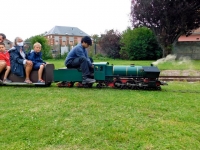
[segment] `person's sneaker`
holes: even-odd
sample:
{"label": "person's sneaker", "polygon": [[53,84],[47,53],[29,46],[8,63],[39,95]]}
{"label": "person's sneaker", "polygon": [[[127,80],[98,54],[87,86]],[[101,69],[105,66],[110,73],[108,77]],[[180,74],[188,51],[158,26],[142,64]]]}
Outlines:
{"label": "person's sneaker", "polygon": [[89,78],[85,78],[84,80],[83,78],[82,84],[91,83],[93,83],[97,81],[94,79]]}
{"label": "person's sneaker", "polygon": [[4,79],[3,82],[4,83],[11,83],[12,81],[8,79]]}

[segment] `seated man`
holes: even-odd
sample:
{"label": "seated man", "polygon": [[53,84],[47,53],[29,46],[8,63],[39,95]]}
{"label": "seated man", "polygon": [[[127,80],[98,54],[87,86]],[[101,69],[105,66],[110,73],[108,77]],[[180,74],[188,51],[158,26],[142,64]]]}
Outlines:
{"label": "seated man", "polygon": [[95,80],[90,78],[90,77],[92,73],[92,69],[93,71],[94,66],[91,62],[88,56],[88,54],[86,48],[88,48],[91,44],[92,46],[92,41],[90,37],[86,36],[82,38],[81,43],[75,46],[68,54],[68,55],[65,60],[65,66],[69,68],[81,68],[82,72],[82,76],[83,80],[82,82],[83,84],[90,83],[94,83],[95,81]]}
{"label": "seated man", "polygon": [[24,49],[23,44],[24,46],[23,41],[20,37],[16,37],[14,42],[15,46],[9,50],[10,56],[11,68],[11,72],[16,75],[22,77],[26,76],[25,81],[23,82],[30,84],[33,82],[30,79],[30,75],[33,65],[32,61],[31,61],[27,59],[27,55]]}

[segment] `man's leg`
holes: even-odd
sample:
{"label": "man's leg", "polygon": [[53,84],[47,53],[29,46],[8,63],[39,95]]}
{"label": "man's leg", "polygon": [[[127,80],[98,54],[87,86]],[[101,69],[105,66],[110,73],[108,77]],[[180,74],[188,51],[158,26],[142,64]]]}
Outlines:
{"label": "man's leg", "polygon": [[26,65],[25,69],[26,77],[25,81],[27,81],[27,83],[32,83],[30,80],[30,74],[32,70],[32,67],[34,66],[30,65]]}
{"label": "man's leg", "polygon": [[80,67],[82,71],[82,76],[84,77],[88,77],[86,76],[90,75],[90,73],[87,60],[85,57],[78,57],[80,58],[76,58],[72,61],[71,66],[75,68],[76,68]]}
{"label": "man's leg", "polygon": [[78,57],[80,58],[76,58],[72,61],[71,66],[76,68],[77,67],[81,66],[80,67],[82,71],[83,83],[93,83],[96,81],[93,79],[87,77],[91,74],[90,73],[89,66],[86,58],[84,57]]}

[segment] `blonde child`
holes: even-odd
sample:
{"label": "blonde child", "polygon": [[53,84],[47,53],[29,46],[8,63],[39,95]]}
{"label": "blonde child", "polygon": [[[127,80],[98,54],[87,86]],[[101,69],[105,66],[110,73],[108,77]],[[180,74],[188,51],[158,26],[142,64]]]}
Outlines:
{"label": "blonde child", "polygon": [[[11,80],[7,79],[8,75],[10,72],[10,56],[8,52],[6,50],[5,45],[4,43],[0,43],[0,74],[5,68],[6,70],[4,76],[3,82],[6,83],[8,83],[13,82]],[[0,82],[2,82],[1,79]]]}
{"label": "blonde child", "polygon": [[28,59],[32,61],[33,63],[33,68],[34,70],[38,70],[38,83],[42,83],[46,82],[42,79],[42,74],[45,66],[46,64],[47,63],[42,60],[41,45],[41,44],[37,42],[33,45],[33,49],[30,53],[28,57]]}

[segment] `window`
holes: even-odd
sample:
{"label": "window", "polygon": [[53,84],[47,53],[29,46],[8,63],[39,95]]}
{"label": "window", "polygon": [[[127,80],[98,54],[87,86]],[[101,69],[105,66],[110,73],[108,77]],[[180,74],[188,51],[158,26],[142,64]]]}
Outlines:
{"label": "window", "polygon": [[70,41],[70,45],[73,45],[73,41]]}

